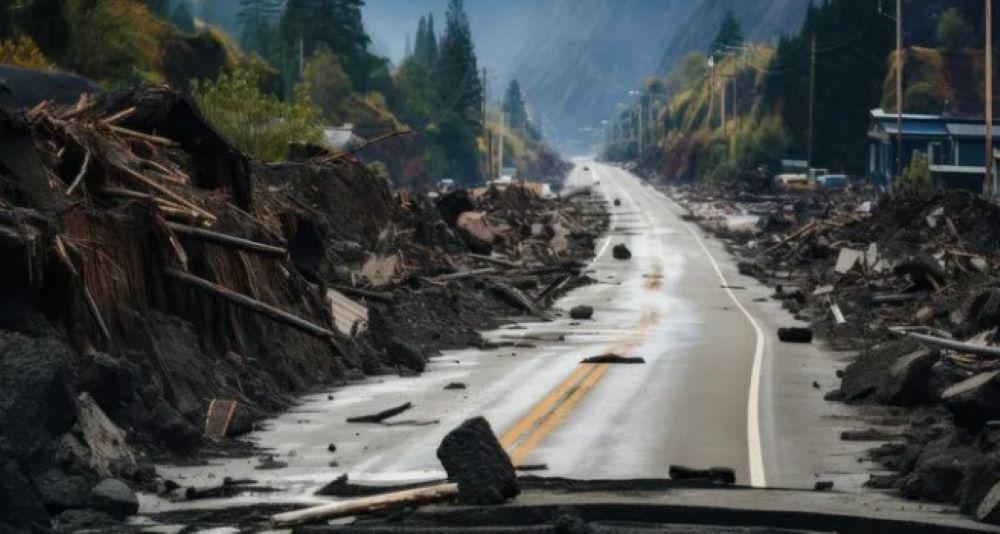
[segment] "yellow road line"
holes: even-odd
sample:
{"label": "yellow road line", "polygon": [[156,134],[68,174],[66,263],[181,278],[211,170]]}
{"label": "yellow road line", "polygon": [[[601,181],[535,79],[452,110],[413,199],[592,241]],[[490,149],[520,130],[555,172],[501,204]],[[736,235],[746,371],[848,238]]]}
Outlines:
{"label": "yellow road line", "polygon": [[595,365],[579,365],[561,384],[539,402],[523,417],[512,427],[501,436],[500,443],[506,450],[519,440],[522,435],[530,429],[554,407],[567,393],[572,387],[582,380],[584,376],[593,370]]}
{"label": "yellow road line", "polygon": [[515,466],[520,464],[537,446],[547,436],[560,424],[567,413],[571,410],[608,370],[608,364],[599,364],[563,403],[528,436],[525,440],[514,452],[511,456],[511,461]]}

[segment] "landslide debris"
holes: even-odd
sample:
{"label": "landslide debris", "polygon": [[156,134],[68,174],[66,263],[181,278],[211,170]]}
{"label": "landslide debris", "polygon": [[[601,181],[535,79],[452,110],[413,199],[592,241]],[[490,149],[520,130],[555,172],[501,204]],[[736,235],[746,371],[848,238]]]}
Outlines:
{"label": "landslide debris", "polygon": [[[151,463],[159,459],[189,457],[251,429],[253,421],[282,408],[305,389],[370,374],[421,370],[429,357],[442,348],[481,343],[476,331],[527,311],[494,293],[496,285],[509,286],[540,311],[562,292],[587,281],[580,268],[608,220],[602,205],[588,195],[569,199],[543,199],[520,186],[471,192],[454,221],[442,216],[444,203],[396,191],[349,156],[270,165],[252,161],[218,135],[187,97],[164,88],[132,88],[61,105],[44,103],[27,110],[0,110],[0,531],[104,526],[134,511],[132,490],[162,488]],[[463,239],[458,220],[468,212],[494,233],[490,256]]]}
{"label": "landslide debris", "polygon": [[897,422],[906,425],[903,443],[891,442],[872,451],[871,456],[893,472],[872,477],[869,486],[894,489],[906,497],[956,503],[963,512],[989,522],[997,522],[996,504],[1000,489],[1000,354],[997,333],[1000,322],[1000,289],[996,286],[1000,263],[1000,206],[963,191],[950,191],[928,198],[903,193],[879,198],[871,191],[816,193],[722,191],[697,188],[675,193],[702,225],[726,239],[730,250],[742,258],[740,272],[777,287],[775,298],[797,318],[810,323],[812,332],[836,348],[859,351],[854,360],[839,374],[841,386],[826,397],[851,402],[907,407]]}

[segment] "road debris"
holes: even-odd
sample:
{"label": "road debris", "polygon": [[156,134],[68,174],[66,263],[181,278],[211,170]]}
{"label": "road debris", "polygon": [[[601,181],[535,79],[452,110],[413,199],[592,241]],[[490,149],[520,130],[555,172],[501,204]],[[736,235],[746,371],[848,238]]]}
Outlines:
{"label": "road debris", "polygon": [[368,415],[351,417],[347,418],[347,423],[381,423],[387,419],[400,414],[412,408],[414,406],[408,402],[407,403],[372,414]]}
{"label": "road debris", "polygon": [[[251,430],[253,421],[288,406],[294,392],[369,375],[419,372],[436,351],[483,344],[479,332],[525,314],[545,318],[545,308],[568,290],[592,282],[582,271],[608,221],[606,204],[589,190],[568,198],[545,198],[518,183],[472,195],[463,190],[437,199],[394,191],[353,156],[269,164],[250,160],[215,131],[188,97],[161,86],[124,89],[70,103],[42,103],[29,110],[0,109],[0,248],[2,257],[4,313],[0,313],[0,427],[5,428],[0,464],[17,467],[0,479],[0,494],[27,496],[6,514],[17,524],[50,525],[37,479],[43,475],[78,489],[66,510],[88,509],[90,490],[106,477],[155,491],[155,475],[134,460],[142,453],[161,458],[192,455],[203,445],[224,446],[229,437]],[[279,468],[283,463],[272,458],[256,467]],[[387,424],[431,424],[435,421],[383,421]]]}
{"label": "road debris", "polygon": [[705,469],[691,467],[680,465],[670,465],[669,470],[669,475],[671,479],[678,480],[690,480],[694,479],[709,480],[717,484],[734,484],[736,479],[734,469],[727,467],[713,467]]}
{"label": "road debris", "polygon": [[595,310],[590,306],[579,305],[574,307],[570,309],[570,316],[572,319],[579,320],[591,319]]}
{"label": "road debris", "polygon": [[629,260],[632,256],[631,251],[623,244],[616,244],[612,249],[612,253],[614,258],[618,260]]}
{"label": "road debris", "polygon": [[510,459],[493,432],[488,422],[483,417],[476,417],[465,421],[458,427],[449,432],[438,447],[437,456],[446,470],[449,480],[457,482],[458,492],[458,500],[464,504],[486,505],[491,504],[499,504],[517,496],[520,491],[515,471]]}
{"label": "road debris", "polygon": [[580,363],[595,364],[645,364],[645,359],[641,357],[627,357],[615,354],[606,354],[584,358]]}
{"label": "road debris", "polygon": [[721,218],[702,217],[698,223],[725,240],[730,251],[740,258],[739,272],[778,287],[775,295],[792,314],[810,323],[811,332],[837,349],[860,351],[857,356],[839,375],[840,387],[825,397],[853,403],[877,403],[906,408],[891,419],[904,431],[848,431],[844,439],[895,440],[896,449],[874,449],[871,455],[894,473],[871,476],[870,486],[896,489],[905,497],[958,503],[964,513],[1000,522],[987,495],[1000,481],[1000,433],[988,423],[1000,418],[1000,388],[997,377],[1000,367],[1000,292],[993,288],[1000,259],[1000,207],[959,191],[924,198],[904,193],[877,199],[872,191],[783,193],[756,197],[732,191],[692,188],[674,190],[674,198],[696,213],[710,213],[701,206],[725,206],[725,212],[757,217],[753,228],[731,231]]}
{"label": "road debris", "polygon": [[811,329],[800,327],[783,327],[777,329],[777,335],[780,341],[792,343],[811,343],[813,336]]}

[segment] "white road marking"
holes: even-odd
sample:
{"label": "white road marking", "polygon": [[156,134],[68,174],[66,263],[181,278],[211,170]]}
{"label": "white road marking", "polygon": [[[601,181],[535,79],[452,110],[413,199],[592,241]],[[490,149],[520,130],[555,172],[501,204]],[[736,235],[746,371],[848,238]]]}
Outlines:
{"label": "white road marking", "polygon": [[[692,225],[682,220],[681,223],[695,239],[709,260],[729,297],[740,310],[754,329],[756,337],[756,343],[751,373],[747,406],[747,431],[748,461],[750,485],[754,487],[766,487],[766,481],[762,451],[759,420],[759,401],[763,354],[765,342],[764,334],[757,321],[744,306],[729,287],[728,283],[718,264]],[[642,192],[650,198],[656,198],[643,187]]]}

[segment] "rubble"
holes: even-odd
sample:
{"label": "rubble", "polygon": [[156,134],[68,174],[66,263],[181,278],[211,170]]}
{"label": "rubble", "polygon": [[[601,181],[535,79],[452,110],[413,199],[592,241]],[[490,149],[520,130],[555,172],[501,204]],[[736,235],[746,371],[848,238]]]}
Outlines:
{"label": "rubble", "polygon": [[385,420],[400,414],[414,407],[408,402],[401,405],[378,412],[374,414],[347,418],[347,423],[381,423]]}
{"label": "rubble", "polygon": [[[996,499],[986,497],[1000,480],[1000,430],[990,423],[1000,418],[997,376],[1000,371],[1000,295],[994,287],[1000,255],[1000,207],[959,190],[923,198],[903,193],[877,199],[872,191],[782,193],[765,197],[701,188],[674,191],[674,197],[700,216],[699,224],[726,240],[728,248],[739,258],[739,272],[779,288],[775,295],[790,312],[810,323],[811,332],[832,348],[859,351],[853,361],[839,374],[840,388],[825,395],[827,399],[905,407],[896,420],[907,427],[901,434],[877,432],[869,436],[872,440],[901,439],[897,447],[875,449],[871,455],[894,473],[872,478],[869,485],[897,489],[903,496],[958,503],[964,512],[992,522],[997,521]],[[733,230],[725,222],[728,214],[753,217],[757,221],[753,228]],[[866,435],[864,431],[844,434],[849,438]]]}
{"label": "rubble", "polygon": [[[43,102],[27,110],[0,109],[0,377],[0,526],[49,525],[52,516],[84,520],[96,505],[91,490],[104,479],[115,478],[134,489],[158,486],[149,460],[189,456],[205,445],[249,430],[253,420],[288,406],[296,394],[318,385],[380,373],[419,372],[435,351],[483,343],[478,332],[521,314],[540,315],[561,294],[590,280],[580,271],[609,219],[602,203],[588,193],[569,199],[544,199],[515,184],[474,197],[463,191],[437,200],[397,192],[352,157],[269,164],[252,161],[230,145],[206,122],[187,96],[159,87],[142,87],[58,104]],[[479,228],[458,224],[465,213]],[[472,228],[481,243],[462,237]]]}
{"label": "rubble", "polygon": [[577,320],[591,319],[595,310],[590,306],[579,305],[574,307],[570,309],[570,318]]}
{"label": "rubble", "polygon": [[778,329],[777,334],[780,341],[794,343],[811,343],[813,336],[812,332],[809,328],[797,327],[783,327]]}

